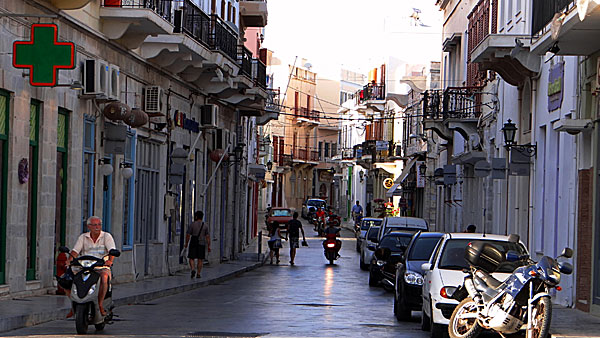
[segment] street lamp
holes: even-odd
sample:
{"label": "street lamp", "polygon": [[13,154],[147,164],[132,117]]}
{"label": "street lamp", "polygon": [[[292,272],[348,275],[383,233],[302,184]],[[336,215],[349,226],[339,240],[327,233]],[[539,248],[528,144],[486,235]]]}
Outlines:
{"label": "street lamp", "polygon": [[534,144],[519,145],[515,143],[516,132],[518,128],[516,126],[509,118],[501,130],[502,130],[505,144],[505,148],[510,151],[514,149],[518,152],[528,157],[534,157],[537,152],[537,146]]}
{"label": "street lamp", "polygon": [[426,172],[427,165],[426,167],[426,165],[423,161],[419,167],[419,172],[421,176],[425,176]]}
{"label": "street lamp", "polygon": [[271,171],[273,166],[273,162],[272,161],[268,161],[266,164],[266,166],[269,172],[270,171]]}

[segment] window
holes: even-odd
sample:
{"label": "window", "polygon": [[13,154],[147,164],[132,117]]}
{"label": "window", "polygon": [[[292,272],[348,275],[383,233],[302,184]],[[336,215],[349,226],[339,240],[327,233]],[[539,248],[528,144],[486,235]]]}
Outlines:
{"label": "window", "polygon": [[29,127],[30,132],[29,143],[29,170],[28,191],[27,237],[27,265],[26,280],[36,280],[35,272],[36,270],[37,219],[38,175],[39,141],[39,123],[41,102],[32,99],[30,106],[30,123]]}
{"label": "window", "polygon": [[135,171],[134,161],[135,157],[135,135],[132,133],[128,133],[126,139],[125,153],[123,162],[127,165],[130,165],[134,174],[128,179],[124,179],[123,190],[123,237],[122,250],[132,250],[133,238],[134,207],[135,207],[134,201]]}
{"label": "window", "polygon": [[233,6],[232,11],[231,22],[235,24],[236,22],[236,8],[234,7]]}
{"label": "window", "polygon": [[325,158],[329,158],[330,156],[329,150],[330,144],[331,143],[325,142],[325,146],[324,155]]}
{"label": "window", "polygon": [[83,163],[82,201],[82,231],[86,232],[86,219],[93,215],[94,205],[94,192],[95,146],[95,123],[93,119],[86,118],[84,121],[84,131],[83,135],[84,139],[83,150],[84,150]]}
{"label": "window", "polygon": [[9,106],[10,98],[9,93],[2,90],[0,90],[0,173],[2,174],[0,180],[0,284],[5,284],[6,241],[6,221],[7,181],[8,175],[7,171],[8,153],[8,142],[9,120]]}
{"label": "window", "polygon": [[322,154],[323,142],[321,141],[319,141],[318,146],[318,154],[319,160],[322,160],[323,152]]}
{"label": "window", "polygon": [[336,143],[332,143],[331,150],[331,156],[333,157],[337,155],[337,145]]}
{"label": "window", "polygon": [[232,7],[231,2],[228,2],[227,7],[227,21],[232,21]]}
{"label": "window", "polygon": [[224,21],[225,19],[225,11],[226,9],[225,4],[225,0],[221,0],[221,13],[220,11],[221,17]]}
{"label": "window", "polygon": [[56,253],[59,246],[65,245],[66,217],[67,195],[67,178],[68,168],[67,155],[68,141],[69,119],[69,112],[65,109],[59,108],[58,114],[57,131],[57,150],[56,173],[55,218],[55,241],[54,251]]}

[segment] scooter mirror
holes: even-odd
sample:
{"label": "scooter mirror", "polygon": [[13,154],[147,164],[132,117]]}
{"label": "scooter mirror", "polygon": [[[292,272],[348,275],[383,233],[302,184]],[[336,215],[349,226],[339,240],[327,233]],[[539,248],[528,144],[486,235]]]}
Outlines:
{"label": "scooter mirror", "polygon": [[510,262],[514,262],[519,261],[521,257],[517,252],[513,251],[508,251],[506,254],[506,261]]}
{"label": "scooter mirror", "polygon": [[569,263],[565,262],[560,264],[560,272],[567,275],[571,274],[573,270],[573,266]]}
{"label": "scooter mirror", "polygon": [[111,249],[109,252],[109,254],[110,256],[119,257],[121,253],[119,250],[115,249]]}
{"label": "scooter mirror", "polygon": [[70,251],[68,247],[64,246],[60,246],[59,248],[59,252],[64,253],[69,253]]}
{"label": "scooter mirror", "polygon": [[564,248],[560,256],[563,257],[567,258],[571,258],[573,255],[573,250],[571,248],[565,247],[567,248]]}

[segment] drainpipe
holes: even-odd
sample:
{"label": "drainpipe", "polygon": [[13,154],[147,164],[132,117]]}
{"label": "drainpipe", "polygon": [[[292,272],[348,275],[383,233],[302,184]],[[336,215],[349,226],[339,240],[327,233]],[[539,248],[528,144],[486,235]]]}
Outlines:
{"label": "drainpipe", "polygon": [[[239,218],[240,220],[240,206],[238,200],[238,196],[241,196],[238,192],[239,186],[240,185],[239,180],[240,172],[241,158],[236,158],[234,168],[234,178],[233,199],[232,204],[234,209],[234,213],[232,237],[232,247],[231,249],[232,259],[235,252],[235,246],[237,242],[237,236],[239,231],[240,225]],[[235,146],[239,144],[241,128],[241,117],[239,109],[235,109],[235,115],[236,127],[235,125],[236,133]]]}
{"label": "drainpipe", "polygon": [[[534,223],[535,201],[536,173],[537,153],[533,164],[531,167],[530,172],[529,202],[527,235],[529,248],[534,248],[534,243],[531,235],[533,232]],[[532,91],[531,95],[532,99],[532,103],[531,107],[532,111],[532,116],[531,139],[532,144],[537,144],[536,135],[537,125],[536,121],[537,115],[537,90],[538,80],[541,74],[541,68],[539,74],[531,78],[532,83],[531,84]],[[539,153],[540,149],[537,150]]]}

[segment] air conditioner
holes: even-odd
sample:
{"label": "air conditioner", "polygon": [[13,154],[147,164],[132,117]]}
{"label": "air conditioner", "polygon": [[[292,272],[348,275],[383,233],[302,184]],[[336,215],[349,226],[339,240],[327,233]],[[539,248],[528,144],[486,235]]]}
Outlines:
{"label": "air conditioner", "polygon": [[119,82],[120,69],[118,66],[111,64],[109,67],[109,75],[108,94],[108,98],[114,100],[119,100],[120,98],[120,80]]}
{"label": "air conditioner", "polygon": [[108,97],[109,71],[109,66],[106,61],[93,59],[89,59],[84,61],[83,80],[83,94],[103,95]]}
{"label": "air conditioner", "polygon": [[161,87],[157,86],[146,86],[144,92],[144,111],[147,113],[161,113],[161,108],[162,104],[161,99],[162,95],[162,91]]}
{"label": "air conditioner", "polygon": [[217,128],[218,124],[218,106],[210,104],[208,105],[203,105],[201,108],[200,120],[200,124],[201,128],[210,129]]}

